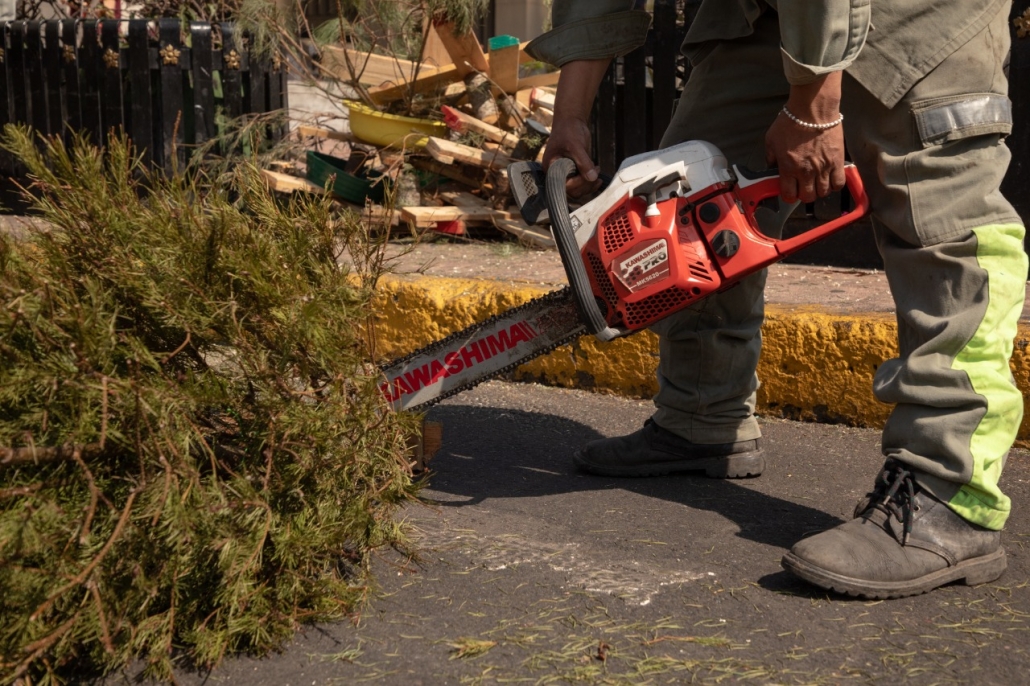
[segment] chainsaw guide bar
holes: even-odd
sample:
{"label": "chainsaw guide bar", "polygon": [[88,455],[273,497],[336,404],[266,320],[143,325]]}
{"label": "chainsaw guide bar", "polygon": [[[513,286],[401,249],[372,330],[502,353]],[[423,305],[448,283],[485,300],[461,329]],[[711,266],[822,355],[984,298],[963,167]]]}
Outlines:
{"label": "chainsaw guide bar", "polygon": [[569,288],[565,287],[468,327],[403,357],[379,367],[387,379],[380,388],[396,411],[423,410],[449,397],[470,389],[485,381],[504,375],[525,362],[547,353],[580,337],[587,331],[580,320]]}

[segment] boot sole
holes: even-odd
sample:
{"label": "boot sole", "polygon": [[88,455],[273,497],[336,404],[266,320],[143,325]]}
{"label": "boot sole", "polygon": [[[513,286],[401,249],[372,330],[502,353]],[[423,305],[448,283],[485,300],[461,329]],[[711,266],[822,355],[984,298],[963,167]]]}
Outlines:
{"label": "boot sole", "polygon": [[813,565],[791,553],[786,553],[781,562],[783,568],[808,582],[825,589],[852,596],[869,599],[884,599],[904,597],[925,593],[945,584],[960,580],[966,585],[971,586],[990,582],[1000,577],[1007,568],[1006,552],[1002,547],[991,554],[962,561],[954,566],[945,568],[915,579],[897,582],[869,581],[837,574]]}
{"label": "boot sole", "polygon": [[706,476],[713,478],[738,478],[755,477],[761,475],[765,467],[765,461],[761,451],[745,453],[674,461],[627,466],[605,466],[593,464],[584,458],[582,452],[576,452],[573,457],[574,465],[581,471],[596,475],[612,477],[640,477],[661,476],[671,474],[703,471]]}

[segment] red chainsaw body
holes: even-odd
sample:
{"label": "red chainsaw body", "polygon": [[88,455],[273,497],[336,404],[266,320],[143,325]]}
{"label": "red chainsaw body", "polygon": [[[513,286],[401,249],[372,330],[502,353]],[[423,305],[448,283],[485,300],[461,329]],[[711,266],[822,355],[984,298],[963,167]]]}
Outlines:
{"label": "red chainsaw body", "polygon": [[[595,297],[603,302],[607,324],[633,331],[647,327],[689,304],[729,287],[749,275],[818,240],[865,214],[867,202],[863,194],[855,200],[860,207],[836,220],[788,240],[771,239],[760,231],[753,215],[760,201],[779,194],[779,177],[770,177],[744,185],[731,182],[717,183],[682,197],[672,197],[654,204],[650,211],[644,197],[627,195],[599,219],[594,233],[582,246],[581,251]],[[856,170],[850,166],[847,173],[855,177],[850,187],[861,189]]]}

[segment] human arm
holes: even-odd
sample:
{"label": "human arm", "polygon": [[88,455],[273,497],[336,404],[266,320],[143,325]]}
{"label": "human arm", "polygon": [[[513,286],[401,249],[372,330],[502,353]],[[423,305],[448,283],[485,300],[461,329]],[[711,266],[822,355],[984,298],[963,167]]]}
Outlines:
{"label": "human arm", "polygon": [[542,164],[546,170],[554,160],[563,157],[572,158],[580,173],[567,181],[568,194],[577,197],[591,191],[598,185],[599,169],[593,162],[591,152],[591,133],[589,123],[591,109],[600,83],[610,64],[610,59],[580,60],[567,63],[562,70],[555,98],[554,117]]}
{"label": "human arm", "polygon": [[650,15],[646,12],[632,10],[633,0],[560,0],[552,4],[552,30],[530,42],[525,51],[531,56],[562,68],[555,98],[554,118],[543,160],[545,170],[556,158],[569,157],[575,162],[580,173],[567,182],[568,192],[576,197],[597,188],[599,170],[591,159],[590,113],[600,84],[612,59],[630,52],[644,42],[650,22]]}
{"label": "human arm", "polygon": [[[814,124],[827,124],[837,121],[840,115],[842,72],[854,61],[864,44],[870,25],[869,0],[827,0],[823,3],[804,0],[777,0],[781,39],[781,53],[785,75],[791,86],[786,108],[796,119]],[[797,123],[781,111],[766,134],[767,163],[780,169],[781,197],[787,202],[811,202],[843,187],[845,181],[843,128],[839,125],[824,129],[810,128]]]}
{"label": "human arm", "polygon": [[[786,202],[811,202],[843,187],[845,183],[844,166],[844,141],[842,125],[824,129],[810,129],[798,124],[781,112],[766,133],[767,164],[779,170],[782,199]],[[807,84],[790,86],[790,95],[785,106],[788,111],[800,120],[813,123],[828,123],[839,119],[842,72],[837,71],[826,74]]]}

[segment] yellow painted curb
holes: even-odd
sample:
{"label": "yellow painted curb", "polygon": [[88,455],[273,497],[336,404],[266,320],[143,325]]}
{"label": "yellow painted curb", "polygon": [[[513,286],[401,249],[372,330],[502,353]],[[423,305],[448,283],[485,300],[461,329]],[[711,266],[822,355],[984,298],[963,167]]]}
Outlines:
{"label": "yellow painted curb", "polygon": [[[763,347],[758,373],[762,385],[757,394],[759,414],[881,428],[892,407],[877,401],[872,394],[872,380],[878,365],[897,355],[896,324],[892,314],[831,314],[812,308],[781,308],[769,306],[763,328]],[[381,280],[377,296],[377,346],[383,360],[405,354],[449,334],[548,292],[550,288],[514,283],[438,277],[391,277]],[[588,336],[519,367],[514,378],[558,386],[597,390],[636,397],[649,397],[656,392],[657,336],[648,331],[604,344]],[[1030,390],[1030,330],[1021,324],[1012,361],[1013,374],[1025,398]],[[1025,416],[1018,435],[1022,444],[1030,438],[1030,418]]]}

